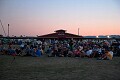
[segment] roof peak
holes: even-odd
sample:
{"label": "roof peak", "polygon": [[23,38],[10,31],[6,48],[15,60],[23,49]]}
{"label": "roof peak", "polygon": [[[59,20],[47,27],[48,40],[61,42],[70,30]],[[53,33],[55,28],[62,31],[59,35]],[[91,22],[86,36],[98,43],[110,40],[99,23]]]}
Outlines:
{"label": "roof peak", "polygon": [[66,30],[60,29],[55,31],[53,32],[66,32]]}

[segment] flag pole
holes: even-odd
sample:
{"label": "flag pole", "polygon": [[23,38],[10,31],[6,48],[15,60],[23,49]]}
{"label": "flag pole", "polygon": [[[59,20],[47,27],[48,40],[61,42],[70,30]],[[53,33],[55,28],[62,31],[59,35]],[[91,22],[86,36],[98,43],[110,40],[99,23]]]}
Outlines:
{"label": "flag pole", "polygon": [[78,29],[78,37],[79,35],[79,27]]}
{"label": "flag pole", "polygon": [[8,38],[9,36],[9,23],[8,25]]}

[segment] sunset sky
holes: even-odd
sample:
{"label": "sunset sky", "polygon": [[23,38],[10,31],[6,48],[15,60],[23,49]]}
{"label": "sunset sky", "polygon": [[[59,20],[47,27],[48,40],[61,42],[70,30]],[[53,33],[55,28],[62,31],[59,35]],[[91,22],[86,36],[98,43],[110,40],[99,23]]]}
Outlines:
{"label": "sunset sky", "polygon": [[[64,29],[67,30],[68,33],[78,34],[78,27],[80,31],[80,35],[84,36],[93,35],[120,35],[120,0],[0,0],[0,19],[2,22],[6,32],[7,34],[7,25],[10,24],[10,36],[13,35],[18,36],[22,35],[31,36],[42,35],[50,33],[52,33],[56,30],[60,29]],[[1,25],[0,26],[0,34],[2,34],[4,35]]]}

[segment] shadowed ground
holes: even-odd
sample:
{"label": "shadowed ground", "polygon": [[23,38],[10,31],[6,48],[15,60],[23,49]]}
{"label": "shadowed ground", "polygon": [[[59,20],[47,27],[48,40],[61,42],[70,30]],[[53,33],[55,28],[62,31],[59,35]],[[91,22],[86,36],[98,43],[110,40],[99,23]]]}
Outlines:
{"label": "shadowed ground", "polygon": [[32,56],[24,57],[16,56],[16,57],[15,61],[11,64],[13,57],[12,56],[4,55],[0,55],[0,80],[35,80],[120,80],[120,57],[114,57],[114,59],[112,60],[96,60],[96,58],[81,58],[59,57],[48,57],[44,56],[40,57],[30,57]]}

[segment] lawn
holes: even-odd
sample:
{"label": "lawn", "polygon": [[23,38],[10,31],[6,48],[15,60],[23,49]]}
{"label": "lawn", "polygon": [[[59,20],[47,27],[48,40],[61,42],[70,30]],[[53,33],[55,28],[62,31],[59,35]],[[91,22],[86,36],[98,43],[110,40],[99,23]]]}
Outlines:
{"label": "lawn", "polygon": [[113,60],[98,60],[95,58],[80,58],[62,57],[48,57],[44,55],[45,56],[39,57],[33,57],[29,56],[25,57],[16,56],[16,59],[15,59],[12,64],[13,57],[8,55],[0,55],[0,80],[36,80],[120,80],[120,57],[114,57]]}

